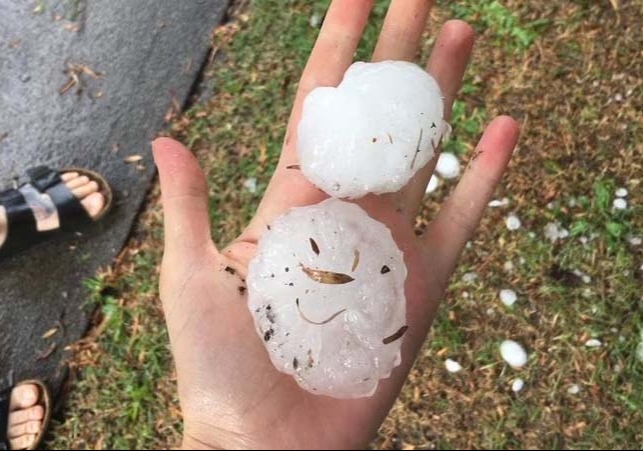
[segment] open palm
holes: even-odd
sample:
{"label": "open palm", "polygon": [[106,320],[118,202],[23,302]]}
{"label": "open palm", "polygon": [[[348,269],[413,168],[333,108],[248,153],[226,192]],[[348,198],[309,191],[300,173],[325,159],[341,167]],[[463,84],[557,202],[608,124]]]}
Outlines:
{"label": "open palm", "polygon": [[[165,138],[154,141],[154,152],[161,179],[165,215],[166,241],[161,282],[161,294],[178,374],[179,393],[185,424],[184,446],[191,448],[313,448],[328,449],[362,447],[371,439],[396,399],[433,319],[439,303],[465,243],[470,239],[490,198],[507,165],[518,136],[518,127],[512,119],[500,116],[489,125],[462,180],[422,237],[416,237],[412,227],[435,162],[422,170],[402,192],[384,196],[370,196],[357,202],[373,217],[387,225],[403,252],[409,273],[406,285],[408,330],[403,347],[403,363],[371,398],[346,401],[312,395],[300,389],[292,377],[279,373],[271,363],[248,310],[244,283],[248,264],[256,252],[256,243],[268,225],[289,208],[317,203],[326,197],[297,171],[285,167],[298,162],[295,149],[297,125],[304,97],[317,86],[336,86],[351,62],[373,3],[369,0],[335,0],[331,5],[319,37],[300,82],[280,162],[253,221],[241,236],[221,252],[211,240],[206,181],[194,156],[179,143]],[[374,54],[373,60],[414,60],[431,4],[426,0],[393,0]],[[473,32],[466,23],[451,20],[441,30],[427,68],[443,89],[447,114],[459,89],[473,44]]]}

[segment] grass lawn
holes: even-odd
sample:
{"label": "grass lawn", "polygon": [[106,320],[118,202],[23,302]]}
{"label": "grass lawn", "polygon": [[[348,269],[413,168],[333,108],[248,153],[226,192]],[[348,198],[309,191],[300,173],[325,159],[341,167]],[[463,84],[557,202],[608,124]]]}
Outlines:
{"label": "grass lawn", "polygon": [[[498,113],[511,114],[523,123],[523,137],[496,199],[508,199],[489,211],[462,259],[436,323],[403,392],[372,446],[376,448],[585,448],[618,449],[643,447],[643,361],[636,358],[643,326],[643,247],[632,238],[643,236],[643,56],[642,49],[643,5],[636,1],[557,0],[548,2],[459,0],[437,2],[421,55],[425,62],[435,30],[449,17],[463,18],[476,26],[478,41],[462,92],[454,110],[452,139],[444,146],[466,163],[485,123]],[[174,119],[171,132],[198,153],[210,181],[214,240],[223,245],[239,233],[256,208],[278,157],[297,82],[318,31],[327,1],[254,0],[213,35],[215,54],[207,79],[214,89],[213,99]],[[49,448],[161,448],[177,446],[182,432],[169,346],[158,299],[157,278],[162,248],[161,211],[155,187],[128,246],[115,266],[87,283],[89,301],[98,306],[93,333],[76,347],[74,374],[64,415],[53,428]],[[503,363],[497,347],[505,338],[521,342],[529,352],[529,363],[521,370],[512,370]],[[378,1],[357,59],[369,58],[388,2]],[[416,227],[421,231],[455,184],[446,181],[427,198]],[[613,201],[618,188],[628,189],[627,210],[614,210]],[[517,303],[510,309],[498,300],[501,288],[517,292]],[[569,232],[566,237],[548,239],[544,229],[550,223]],[[510,232],[504,222],[511,213],[521,219],[521,228]],[[460,373],[449,373],[444,366],[448,357],[463,365]],[[515,394],[510,387],[517,377],[525,381],[523,390]],[[257,180],[256,193],[244,187],[248,178]],[[601,347],[585,346],[589,339],[600,339]]]}

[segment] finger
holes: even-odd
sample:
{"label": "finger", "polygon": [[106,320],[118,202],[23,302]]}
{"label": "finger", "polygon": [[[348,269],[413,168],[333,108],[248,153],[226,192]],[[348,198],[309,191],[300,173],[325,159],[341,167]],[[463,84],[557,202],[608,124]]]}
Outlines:
{"label": "finger", "polygon": [[180,143],[168,138],[159,138],[152,143],[154,158],[159,171],[165,224],[165,253],[174,253],[188,257],[196,252],[202,252],[211,241],[208,208],[208,190],[205,177],[194,155]]}
{"label": "finger", "polygon": [[432,0],[393,0],[387,13],[382,30],[373,55],[373,61],[392,60],[400,60],[413,61],[417,55],[421,39],[432,4]]}
{"label": "finger", "polygon": [[[427,70],[437,81],[442,91],[444,99],[445,120],[450,121],[453,102],[459,90],[472,52],[474,41],[474,31],[467,23],[457,20],[453,20],[446,23],[441,29],[427,66]],[[432,161],[431,161],[415,175],[411,181],[398,195],[399,203],[403,205],[410,221],[414,222],[419,207],[424,197],[428,182],[435,168],[439,152]]]}
{"label": "finger", "polygon": [[293,112],[293,116],[298,117],[298,109],[306,95],[313,89],[320,86],[336,86],[341,80],[345,72],[352,62],[356,50],[367,22],[374,0],[334,0],[330,6],[320,33],[301,78]]}
{"label": "finger", "polygon": [[251,225],[244,234],[244,239],[253,240],[266,225],[289,208],[317,202],[323,199],[323,195],[297,170],[287,169],[288,165],[296,164],[298,160],[296,152],[297,129],[304,100],[310,91],[319,86],[337,86],[351,63],[371,11],[373,0],[334,0],[330,6],[317,40],[300,81],[286,135],[284,148],[279,163]]}
{"label": "finger", "polygon": [[444,204],[435,220],[430,224],[422,240],[435,270],[440,272],[439,278],[445,281],[449,278],[467,241],[471,239],[479,223],[487,205],[507,166],[519,136],[519,124],[508,116],[502,116],[497,118],[487,127],[461,180],[451,196]]}

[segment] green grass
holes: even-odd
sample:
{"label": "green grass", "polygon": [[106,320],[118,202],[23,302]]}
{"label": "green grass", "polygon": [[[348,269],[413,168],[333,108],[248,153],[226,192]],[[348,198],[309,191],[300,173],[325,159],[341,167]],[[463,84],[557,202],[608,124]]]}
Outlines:
{"label": "green grass", "polygon": [[[478,234],[465,251],[436,323],[404,390],[374,444],[378,448],[609,448],[643,448],[643,364],[634,357],[643,327],[642,282],[643,249],[629,245],[629,235],[643,235],[641,172],[643,132],[643,90],[638,77],[615,78],[615,74],[636,74],[640,45],[633,31],[643,26],[643,11],[632,5],[624,6],[630,30],[618,21],[608,2],[531,2],[515,0],[483,2],[467,0],[437,3],[442,7],[430,29],[452,16],[469,20],[479,33],[475,56],[452,114],[453,136],[444,146],[466,161],[485,124],[498,113],[513,113],[523,124],[521,143],[496,198],[509,197],[507,207],[489,209]],[[297,82],[318,32],[309,22],[313,13],[322,18],[328,1],[254,0],[246,15],[216,34],[215,45],[220,50],[207,78],[216,91],[212,102],[194,107],[172,125],[172,133],[197,152],[209,178],[214,240],[222,246],[235,237],[252,216],[277,162]],[[177,445],[181,435],[181,423],[167,338],[158,301],[157,279],[162,237],[158,191],[154,191],[132,242],[114,270],[87,283],[91,300],[99,309],[97,337],[79,346],[76,362],[81,371],[73,384],[65,415],[52,430],[54,448],[158,448]],[[529,363],[523,370],[512,370],[502,363],[497,346],[507,337],[522,342],[529,352]],[[374,47],[387,2],[378,0],[357,59],[367,59]],[[417,227],[425,226],[454,185],[447,182],[425,203]],[[611,208],[615,190],[623,185],[630,189],[630,209],[622,213]],[[553,243],[544,238],[544,227],[554,221],[571,232],[569,237]],[[514,288],[520,300],[510,310],[497,300],[502,288]],[[513,211],[521,218],[524,227],[512,233],[505,228],[504,219]],[[455,376],[444,371],[444,359],[453,358],[465,367]],[[620,105],[605,100],[631,87],[630,99]],[[258,191],[252,194],[242,187],[248,177],[257,177]],[[511,383],[517,376],[525,380],[525,390],[512,394]],[[605,344],[599,349],[586,349],[584,341],[595,336]],[[592,30],[600,32],[601,46],[588,37]],[[469,271],[479,275],[473,282],[462,281]],[[578,395],[567,393],[573,383],[582,387]],[[429,45],[425,42],[422,56],[425,61]],[[585,282],[575,271],[591,276]]]}

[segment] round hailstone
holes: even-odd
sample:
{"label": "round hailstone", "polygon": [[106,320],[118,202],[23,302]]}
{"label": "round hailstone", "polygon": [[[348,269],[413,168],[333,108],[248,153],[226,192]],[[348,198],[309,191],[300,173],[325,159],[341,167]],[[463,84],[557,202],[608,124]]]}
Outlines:
{"label": "round hailstone", "polygon": [[618,188],[615,193],[616,197],[623,198],[628,196],[628,190],[625,188]]}
{"label": "round hailstone", "polygon": [[457,362],[451,359],[447,359],[445,362],[445,366],[448,372],[453,373],[457,373],[461,371],[463,369],[461,365]]}
{"label": "round hailstone", "polygon": [[614,198],[613,205],[614,209],[620,210],[624,210],[627,209],[627,202],[625,199],[621,198],[616,198],[615,200]]}
{"label": "round hailstone", "polygon": [[510,340],[506,340],[501,344],[500,348],[500,352],[503,360],[513,368],[517,369],[523,367],[527,362],[527,354],[523,347],[519,343]]}
{"label": "round hailstone", "polygon": [[314,184],[331,196],[342,198],[356,198],[371,193],[381,194],[400,190],[416,172],[431,160],[440,141],[449,132],[449,126],[443,119],[444,110],[442,93],[435,79],[417,65],[400,61],[385,61],[376,63],[356,62],[349,68],[338,87],[317,87],[306,97],[298,130],[297,148],[303,174]]}
{"label": "round hailstone", "polygon": [[432,175],[427,186],[426,193],[427,194],[429,194],[433,192],[438,188],[440,183],[440,179],[434,174],[435,175]]}
{"label": "round hailstone", "polygon": [[522,224],[519,218],[514,214],[510,214],[506,219],[506,226],[508,230],[513,231],[520,229],[520,228]]}
{"label": "round hailstone", "polygon": [[440,154],[436,167],[436,172],[442,177],[446,179],[450,179],[457,178],[460,174],[461,169],[459,159],[452,153],[445,152]]}
{"label": "round hailstone", "polygon": [[512,391],[516,393],[520,392],[524,387],[525,385],[524,381],[522,379],[518,378],[519,379],[514,380],[512,384]]}
{"label": "round hailstone", "polygon": [[515,291],[510,289],[504,289],[500,291],[500,299],[503,304],[508,307],[511,307],[515,303],[517,299],[517,295]]}
{"label": "round hailstone", "polygon": [[320,204],[292,209],[276,220],[259,241],[257,256],[250,262],[248,277],[249,306],[257,331],[277,369],[295,378],[302,388],[316,394],[342,398],[354,398],[372,396],[380,380],[388,377],[401,362],[402,338],[407,329],[404,286],[407,272],[403,257],[387,227],[372,219],[357,205],[330,198]]}

